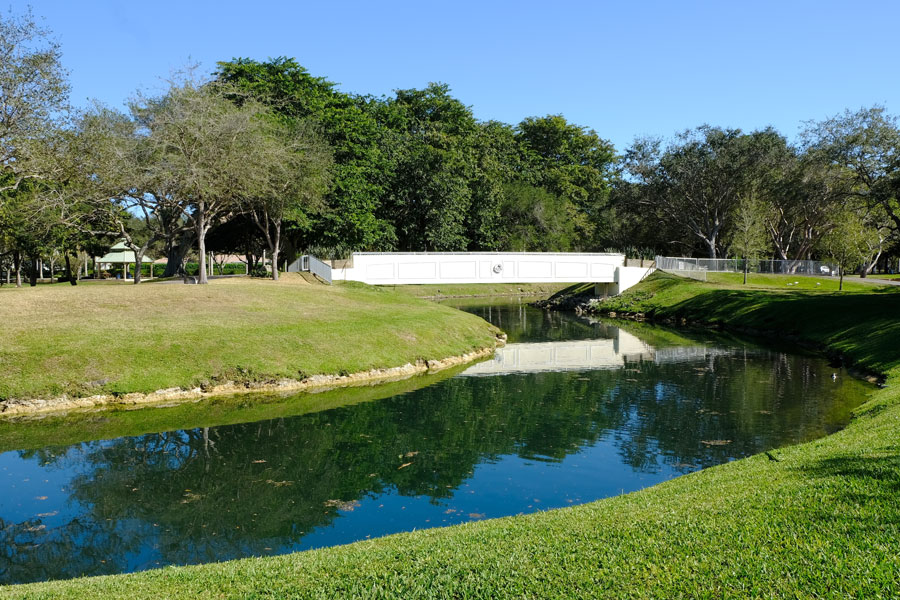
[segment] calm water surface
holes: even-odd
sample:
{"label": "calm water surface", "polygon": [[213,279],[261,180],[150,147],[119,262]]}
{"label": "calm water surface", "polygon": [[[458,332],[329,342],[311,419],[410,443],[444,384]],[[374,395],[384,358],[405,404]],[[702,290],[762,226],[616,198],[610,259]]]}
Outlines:
{"label": "calm water surface", "polygon": [[871,388],[820,358],[765,348],[747,342],[638,325],[618,327],[561,314],[540,312],[517,303],[490,305],[457,303],[505,329],[511,343],[495,357],[454,377],[407,394],[295,417],[0,453],[0,584],[132,571],[170,564],[188,564],[321,547],[398,532],[567,506],[639,489],[714,464],[828,434],[843,426]]}

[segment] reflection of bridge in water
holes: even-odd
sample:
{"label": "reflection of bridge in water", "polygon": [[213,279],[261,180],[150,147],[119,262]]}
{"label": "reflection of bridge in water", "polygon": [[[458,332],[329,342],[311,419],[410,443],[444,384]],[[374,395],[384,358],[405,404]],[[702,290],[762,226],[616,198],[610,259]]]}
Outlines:
{"label": "reflection of bridge in water", "polygon": [[513,343],[497,350],[493,359],[476,364],[465,370],[461,375],[468,376],[493,375],[530,372],[605,369],[623,368],[627,363],[642,360],[662,364],[695,361],[732,353],[726,349],[711,348],[704,345],[668,347],[656,349],[633,335],[619,329],[613,338],[573,341],[537,343]]}

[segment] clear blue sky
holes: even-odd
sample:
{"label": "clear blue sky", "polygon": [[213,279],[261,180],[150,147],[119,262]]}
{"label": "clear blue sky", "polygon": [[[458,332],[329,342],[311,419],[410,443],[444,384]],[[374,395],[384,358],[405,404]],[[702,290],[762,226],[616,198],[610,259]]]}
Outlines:
{"label": "clear blue sky", "polygon": [[[413,1],[409,2],[189,1],[34,0],[30,4],[62,44],[65,65],[71,72],[74,104],[83,106],[90,97],[119,108],[136,89],[154,90],[172,70],[196,60],[209,73],[218,61],[240,56],[263,60],[282,55],[295,58],[312,73],[337,82],[344,91],[380,95],[437,81],[449,84],[455,96],[472,107],[477,118],[517,123],[526,116],[560,113],[576,124],[591,127],[622,150],[638,135],[663,135],[704,123],[752,129],[771,124],[792,139],[803,120],[824,118],[846,109],[883,103],[892,114],[900,113],[900,79],[897,68],[900,1],[745,1],[571,2]],[[29,2],[12,0],[12,11],[21,12]]]}

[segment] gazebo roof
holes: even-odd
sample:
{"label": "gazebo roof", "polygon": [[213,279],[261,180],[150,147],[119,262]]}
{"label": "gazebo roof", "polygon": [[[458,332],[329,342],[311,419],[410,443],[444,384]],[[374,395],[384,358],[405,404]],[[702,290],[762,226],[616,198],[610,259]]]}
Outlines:
{"label": "gazebo roof", "polygon": [[[136,263],[134,252],[127,248],[123,240],[120,240],[110,248],[110,252],[98,259],[98,263]],[[142,262],[152,263],[154,259],[147,255],[143,255]]]}

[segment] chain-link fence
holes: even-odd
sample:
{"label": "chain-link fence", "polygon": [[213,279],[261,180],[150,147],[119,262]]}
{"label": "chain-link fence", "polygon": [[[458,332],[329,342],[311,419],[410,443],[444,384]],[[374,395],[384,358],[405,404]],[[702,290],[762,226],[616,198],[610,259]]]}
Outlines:
{"label": "chain-link fence", "polygon": [[[658,269],[706,281],[705,274],[709,272],[744,272],[745,266],[745,259],[714,259],[656,256],[656,265]],[[838,274],[836,265],[822,261],[804,260],[782,260],[748,259],[746,263],[748,273],[756,273],[819,276],[834,276]]]}

